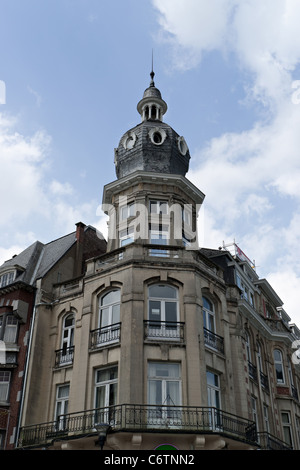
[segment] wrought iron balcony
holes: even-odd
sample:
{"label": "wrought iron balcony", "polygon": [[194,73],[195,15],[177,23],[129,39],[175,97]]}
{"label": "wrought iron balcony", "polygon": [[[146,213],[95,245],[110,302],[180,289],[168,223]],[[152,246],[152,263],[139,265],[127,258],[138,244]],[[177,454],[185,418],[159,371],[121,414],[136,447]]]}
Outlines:
{"label": "wrought iron balcony", "polygon": [[278,438],[266,432],[258,433],[257,432],[258,441],[260,448],[267,450],[292,450],[292,449],[289,445]]}
{"label": "wrought iron balcony", "polygon": [[184,323],[180,322],[171,322],[155,321],[149,320],[144,322],[145,330],[144,329],[145,338],[152,340],[169,340],[173,342],[184,342]]}
{"label": "wrought iron balcony", "polygon": [[49,445],[56,439],[70,439],[76,437],[81,437],[96,432],[95,424],[104,422],[110,425],[112,431],[151,432],[156,431],[165,432],[212,433],[224,435],[253,445],[257,445],[256,427],[254,422],[212,407],[199,407],[156,405],[134,405],[124,404],[109,407],[79,412],[60,416],[56,421],[29,426],[21,427],[18,447],[35,447]]}
{"label": "wrought iron balcony", "polygon": [[74,346],[72,346],[57,350],[55,352],[55,367],[61,367],[67,365],[69,365],[73,363],[74,351]]}
{"label": "wrought iron balcony", "polygon": [[224,354],[224,338],[218,335],[204,327],[204,337],[205,345],[209,346],[210,347],[223,354]]}
{"label": "wrought iron balcony", "polygon": [[111,325],[93,330],[90,333],[90,349],[96,349],[101,346],[113,343],[119,342],[120,340],[121,327],[121,323],[116,323]]}
{"label": "wrought iron balcony", "polygon": [[249,373],[249,377],[255,381],[256,382],[258,381],[257,374],[257,368],[254,364],[249,361],[248,362],[248,367]]}

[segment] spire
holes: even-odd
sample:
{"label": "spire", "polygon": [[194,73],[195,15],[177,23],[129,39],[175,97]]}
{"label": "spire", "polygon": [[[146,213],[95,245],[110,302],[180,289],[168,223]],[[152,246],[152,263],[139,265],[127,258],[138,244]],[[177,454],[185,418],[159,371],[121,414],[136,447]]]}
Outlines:
{"label": "spire", "polygon": [[162,99],[160,91],[155,87],[154,78],[155,74],[153,68],[153,50],[152,52],[152,67],[150,75],[151,79],[150,85],[145,91],[142,100],[140,100],[137,106],[137,110],[142,117],[142,121],[149,120],[155,120],[162,121],[163,116],[167,110],[167,105],[163,99]]}
{"label": "spire", "polygon": [[155,86],[154,79],[155,74],[153,68],[153,48],[152,51],[152,69],[150,75],[151,78],[150,87],[154,87]]}

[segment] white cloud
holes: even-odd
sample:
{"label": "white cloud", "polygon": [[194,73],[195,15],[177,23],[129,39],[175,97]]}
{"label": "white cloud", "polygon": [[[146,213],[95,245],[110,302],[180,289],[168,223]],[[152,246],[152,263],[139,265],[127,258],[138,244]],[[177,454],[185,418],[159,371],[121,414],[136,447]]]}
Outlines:
{"label": "white cloud", "polygon": [[[0,191],[1,209],[0,228],[1,232],[0,265],[7,259],[23,250],[37,239],[43,242],[47,242],[54,238],[75,230],[75,223],[80,221],[85,222],[95,219],[97,203],[92,201],[88,202],[79,202],[74,198],[72,185],[68,182],[61,183],[58,179],[48,182],[49,166],[47,162],[51,151],[51,138],[45,131],[39,131],[28,137],[17,132],[18,122],[17,118],[0,113],[0,158],[1,178]],[[41,240],[41,233],[33,233],[37,226],[42,230],[44,222],[50,228],[45,235],[46,239]],[[28,232],[24,232],[24,226],[33,228]],[[71,201],[67,201],[67,196],[72,196]]]}
{"label": "white cloud", "polygon": [[232,66],[238,72],[242,70],[247,78],[245,85],[245,101],[249,105],[257,101],[264,106],[265,112],[250,129],[220,135],[209,142],[192,157],[193,166],[188,176],[206,195],[204,206],[209,214],[205,240],[210,240],[215,248],[222,243],[222,236],[238,237],[243,250],[260,265],[264,275],[269,273],[281,298],[293,312],[286,311],[290,316],[297,315],[298,309],[294,294],[300,290],[300,270],[295,260],[296,248],[300,239],[300,161],[299,157],[300,139],[300,109],[298,83],[293,75],[300,64],[300,40],[299,29],[300,5],[299,0],[218,0],[208,2],[204,0],[152,0],[160,15],[160,23],[163,34],[174,48],[173,66],[180,68],[196,67],[200,62],[204,53],[215,49],[230,58]]}

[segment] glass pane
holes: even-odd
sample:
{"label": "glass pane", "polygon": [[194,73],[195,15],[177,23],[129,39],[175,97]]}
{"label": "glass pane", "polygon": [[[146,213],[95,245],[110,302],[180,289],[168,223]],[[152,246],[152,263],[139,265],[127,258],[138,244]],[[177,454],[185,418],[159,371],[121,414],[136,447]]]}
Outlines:
{"label": "glass pane", "polygon": [[64,385],[66,386],[60,386],[58,389],[58,398],[65,398],[69,396],[69,385]]}
{"label": "glass pane", "polygon": [[156,321],[161,321],[161,305],[160,301],[150,301],[149,304],[149,320]]}
{"label": "glass pane", "polygon": [[175,381],[170,381],[166,382],[166,395],[167,393],[166,399],[166,403],[164,403],[171,406],[174,405],[180,405],[179,382]]}
{"label": "glass pane", "polygon": [[112,306],[112,324],[119,323],[120,321],[120,306],[119,304]]}
{"label": "glass pane", "polygon": [[282,358],[281,360],[281,352],[279,350],[275,350],[274,353],[274,360],[280,362],[281,362]]}
{"label": "glass pane", "polygon": [[177,291],[178,290],[173,287],[165,285],[156,285],[149,287],[149,296],[152,297],[162,298],[164,299],[169,298],[176,299],[177,297]]}
{"label": "glass pane", "polygon": [[101,328],[106,326],[110,324],[109,319],[109,307],[105,307],[107,308],[102,308],[100,314],[100,326]]}
{"label": "glass pane", "polygon": [[72,315],[70,315],[66,317],[65,320],[65,327],[68,327],[73,325],[74,323],[74,316]]}
{"label": "glass pane", "polygon": [[203,307],[208,310],[213,311],[213,306],[212,304],[207,298],[203,297]]}
{"label": "glass pane", "polygon": [[284,381],[283,372],[281,364],[277,364],[275,365],[276,371],[277,382],[283,383]]}
{"label": "glass pane", "polygon": [[110,384],[109,393],[109,406],[112,406],[116,404],[117,402],[117,383],[112,383],[114,384]]}
{"label": "glass pane", "polygon": [[115,290],[108,293],[101,298],[101,305],[108,305],[120,301],[120,292],[119,290]]}
{"label": "glass pane", "polygon": [[97,371],[97,380],[96,378],[97,383],[105,382],[111,380],[117,379],[118,377],[118,368],[116,367],[111,367],[111,368],[100,370]]}
{"label": "glass pane", "polygon": [[102,387],[97,387],[96,394],[96,408],[101,408],[105,406],[105,396],[106,386],[100,386]]}
{"label": "glass pane", "polygon": [[165,321],[168,322],[177,322],[177,303],[175,302],[165,302]]}

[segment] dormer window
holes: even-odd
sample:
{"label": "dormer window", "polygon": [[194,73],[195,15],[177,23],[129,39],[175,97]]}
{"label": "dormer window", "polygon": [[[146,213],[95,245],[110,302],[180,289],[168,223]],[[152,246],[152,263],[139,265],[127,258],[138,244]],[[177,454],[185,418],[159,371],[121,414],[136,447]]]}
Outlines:
{"label": "dormer window", "polygon": [[0,288],[4,287],[10,284],[14,281],[15,277],[15,271],[10,271],[5,273],[0,276]]}

